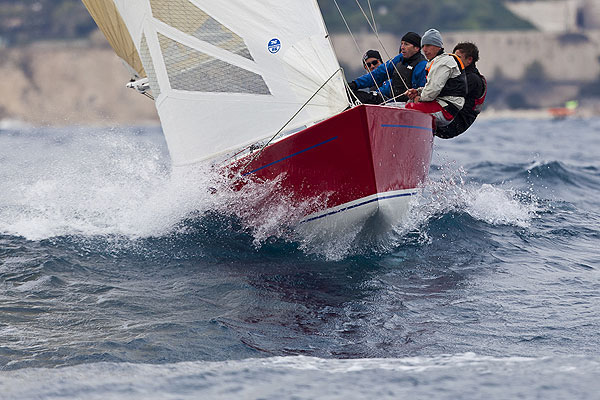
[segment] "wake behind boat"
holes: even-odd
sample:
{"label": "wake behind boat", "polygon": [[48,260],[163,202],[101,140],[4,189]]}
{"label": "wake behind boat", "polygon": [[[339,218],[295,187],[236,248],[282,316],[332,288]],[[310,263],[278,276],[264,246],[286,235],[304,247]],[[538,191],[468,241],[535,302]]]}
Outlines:
{"label": "wake behind boat", "polygon": [[407,214],[409,200],[426,178],[430,164],[433,139],[433,119],[429,114],[387,106],[352,105],[347,95],[344,78],[316,1],[276,0],[233,0],[226,3],[206,0],[82,0],[118,55],[125,61],[133,76],[129,86],[154,99],[174,166],[208,162],[229,169],[233,185],[238,188],[250,181],[262,183],[278,179],[283,190],[298,204],[314,198],[321,200],[308,209],[300,225],[324,232],[353,229],[375,218],[380,226],[394,225]]}

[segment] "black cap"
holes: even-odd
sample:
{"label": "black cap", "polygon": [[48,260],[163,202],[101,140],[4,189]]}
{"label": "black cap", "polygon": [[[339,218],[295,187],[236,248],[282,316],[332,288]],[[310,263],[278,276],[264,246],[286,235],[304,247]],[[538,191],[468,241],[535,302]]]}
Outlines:
{"label": "black cap", "polygon": [[375,58],[382,62],[382,59],[380,54],[379,51],[375,50],[369,50],[364,54],[363,59],[363,64],[365,63],[367,59],[371,58]]}
{"label": "black cap", "polygon": [[415,46],[421,48],[421,36],[418,34],[414,32],[408,32],[403,36],[401,40],[414,45]]}

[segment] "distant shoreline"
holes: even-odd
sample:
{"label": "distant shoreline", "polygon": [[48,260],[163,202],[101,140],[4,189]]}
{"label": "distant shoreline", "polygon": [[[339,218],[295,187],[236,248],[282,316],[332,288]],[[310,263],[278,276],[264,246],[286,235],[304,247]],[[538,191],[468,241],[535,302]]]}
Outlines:
{"label": "distant shoreline", "polygon": [[[77,122],[61,121],[64,123],[46,124],[37,124],[17,119],[8,118],[4,119],[0,119],[0,131],[19,130],[36,129],[46,127],[92,126],[99,127],[115,127],[119,126],[140,127],[160,127],[160,122],[157,120],[150,120],[130,122],[125,123],[117,120],[104,119],[90,122]],[[600,118],[600,114],[590,110],[578,110],[573,115],[562,118],[555,117],[546,109],[530,109],[528,110],[486,110],[482,112],[478,119],[487,121],[500,120],[548,120]]]}
{"label": "distant shoreline", "polygon": [[[154,102],[124,87],[129,77],[121,61],[103,39],[94,36],[93,40],[65,42],[54,41],[38,42],[22,48],[0,48],[0,74],[4,77],[0,81],[0,121],[19,121],[36,126],[92,125],[104,126],[127,125],[151,125],[160,124]],[[520,81],[503,72],[503,83],[488,96],[488,104],[481,118],[553,118],[546,110],[551,107],[561,107],[566,100],[578,99],[578,93],[587,83],[572,79],[600,77],[600,64],[596,58],[598,49],[592,50],[582,46],[568,47],[567,52],[588,52],[587,57],[592,57],[594,61],[569,64],[570,74],[563,72],[563,81],[542,81],[537,87],[528,81]],[[499,71],[493,67],[498,60],[510,71],[518,70],[516,62],[507,63],[502,59],[511,43],[514,33],[482,32],[453,32],[446,35],[448,44],[460,40],[472,39],[480,44],[482,60],[477,64],[492,86]],[[354,57],[357,48],[349,49],[347,35],[332,35],[332,41],[343,65],[348,79],[354,78],[348,70],[359,58]],[[498,103],[498,89],[502,90],[501,96],[518,95],[528,106],[537,105],[538,109],[521,109],[512,111]],[[587,117],[600,114],[600,97],[582,100],[576,115]],[[545,35],[538,32],[522,33],[524,45],[537,38],[546,38],[540,45],[542,51],[552,52],[547,49],[556,46],[556,35]],[[562,60],[546,56],[554,72],[562,70],[561,62],[568,63],[569,58]],[[373,36],[363,35],[358,37],[360,47],[376,46]],[[396,50],[398,38],[392,35],[382,37],[387,48]],[[600,46],[600,32],[593,31],[589,36],[594,40],[584,46]],[[496,48],[488,47],[501,39],[505,42],[495,44]],[[531,58],[519,63],[533,62]]]}

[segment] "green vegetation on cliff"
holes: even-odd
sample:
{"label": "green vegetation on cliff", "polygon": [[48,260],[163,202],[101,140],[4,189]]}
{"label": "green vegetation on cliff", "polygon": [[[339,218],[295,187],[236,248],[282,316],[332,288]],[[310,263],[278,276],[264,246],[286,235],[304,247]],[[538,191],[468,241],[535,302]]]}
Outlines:
{"label": "green vegetation on cliff", "polygon": [[[504,7],[503,0],[370,0],[380,31],[401,34],[409,30],[421,32],[430,27],[435,27],[443,31],[454,30],[484,30],[531,29],[530,25],[512,14]],[[74,39],[87,37],[95,29],[95,25],[80,0],[0,0],[0,42],[18,45],[38,40],[57,39]],[[354,32],[369,30],[367,24],[355,0],[337,0]],[[318,0],[328,27],[331,32],[346,32],[345,27],[333,0]],[[368,1],[360,0],[364,8],[368,13]]]}
{"label": "green vegetation on cliff", "polygon": [[[459,30],[509,30],[534,29],[529,23],[518,18],[505,7],[503,0],[371,0],[372,10],[376,20],[379,31],[393,33],[401,35],[408,31],[423,32],[427,29],[434,27],[442,31]],[[355,0],[337,0],[352,30],[370,30],[363,14]],[[347,32],[346,27],[333,0],[319,0],[328,28],[332,32]],[[363,9],[370,17],[370,12],[367,1],[360,0]]]}

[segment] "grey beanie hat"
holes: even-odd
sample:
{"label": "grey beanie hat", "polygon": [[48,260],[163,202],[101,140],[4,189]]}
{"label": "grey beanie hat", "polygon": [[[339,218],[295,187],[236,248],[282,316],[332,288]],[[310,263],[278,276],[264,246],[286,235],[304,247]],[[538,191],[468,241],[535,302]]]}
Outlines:
{"label": "grey beanie hat", "polygon": [[443,42],[442,37],[439,31],[435,29],[429,29],[423,34],[421,42],[422,46],[427,45],[431,45],[436,46],[442,48],[443,46]]}

